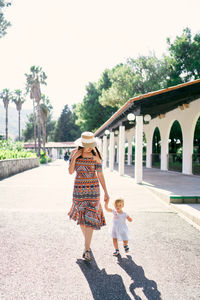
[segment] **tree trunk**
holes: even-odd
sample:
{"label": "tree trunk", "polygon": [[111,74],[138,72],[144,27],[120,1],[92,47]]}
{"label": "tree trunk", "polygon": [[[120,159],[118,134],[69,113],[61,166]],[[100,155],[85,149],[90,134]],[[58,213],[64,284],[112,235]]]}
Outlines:
{"label": "tree trunk", "polygon": [[21,139],[21,137],[20,130],[21,132],[20,127],[20,122],[21,120],[20,121],[21,117],[20,113],[21,115],[21,110],[19,110],[18,113],[18,126],[19,134],[18,132],[19,136],[19,142]]}
{"label": "tree trunk", "polygon": [[38,121],[38,156],[40,156],[41,144],[41,115],[40,104],[40,100],[35,100],[37,101],[37,105]]}
{"label": "tree trunk", "polygon": [[43,147],[44,152],[45,150],[45,126],[43,122],[42,123],[42,131],[43,135],[42,133]]}
{"label": "tree trunk", "polygon": [[35,104],[34,106],[35,102],[33,98],[33,115],[34,129],[34,138],[35,152],[37,152],[36,137],[36,124],[35,109]]}
{"label": "tree trunk", "polygon": [[8,105],[6,108],[6,121],[5,119],[6,125],[6,129],[5,127],[6,131],[5,129],[6,133],[6,140],[8,140]]}
{"label": "tree trunk", "polygon": [[47,141],[46,136],[46,122],[44,125],[44,143],[46,144]]}

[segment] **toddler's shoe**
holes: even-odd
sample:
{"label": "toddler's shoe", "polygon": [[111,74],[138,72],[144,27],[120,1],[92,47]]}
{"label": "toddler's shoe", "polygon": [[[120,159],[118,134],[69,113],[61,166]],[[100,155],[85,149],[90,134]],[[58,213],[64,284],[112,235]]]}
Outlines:
{"label": "toddler's shoe", "polygon": [[120,255],[119,250],[117,248],[116,250],[113,254],[113,256],[117,256]]}
{"label": "toddler's shoe", "polygon": [[130,246],[126,245],[124,247],[125,252],[128,253],[129,251],[129,247]]}

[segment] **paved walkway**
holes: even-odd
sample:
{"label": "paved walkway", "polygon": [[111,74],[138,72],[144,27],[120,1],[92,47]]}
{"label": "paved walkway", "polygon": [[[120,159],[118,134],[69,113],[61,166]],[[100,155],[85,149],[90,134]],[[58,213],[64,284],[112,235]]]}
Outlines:
{"label": "paved walkway", "polygon": [[131,232],[130,251],[129,255],[125,254],[120,243],[121,258],[112,257],[113,247],[108,231],[111,215],[105,211],[107,225],[101,230],[94,233],[92,246],[93,256],[93,262],[89,264],[82,260],[83,240],[79,227],[73,221],[69,221],[67,213],[71,205],[71,199],[74,175],[70,176],[67,171],[67,163],[58,160],[48,165],[36,168],[0,181],[0,273],[0,300],[50,300],[87,299],[103,300],[150,299],[177,300],[200,299],[199,285],[200,279],[200,232],[184,220],[171,208],[142,185],[136,185],[131,177],[120,177],[116,172],[110,173],[107,169],[104,173],[111,198],[111,205],[114,198],[120,196],[125,198],[125,210],[133,217],[134,221],[128,224]]}
{"label": "paved walkway", "polygon": [[[170,204],[170,197],[174,197],[177,196],[181,198],[183,196],[187,204],[184,203],[180,204],[171,204],[171,206],[189,220],[200,226],[200,180],[200,176],[189,175],[185,175],[177,172],[169,171],[162,171],[158,169],[153,168],[149,168],[143,167],[143,181],[142,185],[148,188],[154,193],[161,199]],[[128,177],[134,178],[134,166],[125,165],[125,176],[130,176]],[[198,197],[199,203],[187,203],[187,198],[191,199],[189,201],[193,198],[192,201],[197,200],[193,197],[190,198],[192,196]],[[118,166],[115,164],[115,170],[118,171]]]}

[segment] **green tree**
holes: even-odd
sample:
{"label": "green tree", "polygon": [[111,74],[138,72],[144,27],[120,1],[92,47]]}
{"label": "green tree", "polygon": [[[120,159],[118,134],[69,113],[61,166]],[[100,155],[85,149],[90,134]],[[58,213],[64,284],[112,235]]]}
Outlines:
{"label": "green tree", "polygon": [[21,113],[22,105],[25,101],[25,100],[22,90],[18,89],[19,90],[15,90],[12,97],[12,101],[16,104],[16,108],[18,112],[18,138],[20,142],[21,139],[21,131],[20,127],[21,119]]}
{"label": "green tree", "polygon": [[200,77],[200,33],[195,34],[193,38],[192,39],[192,34],[190,29],[189,28],[185,28],[182,33],[181,36],[176,36],[175,40],[172,43],[170,39],[171,38],[167,38],[168,48],[169,46],[169,52],[171,57],[174,61],[175,68],[174,69],[176,76],[183,82],[187,82],[187,81],[196,79]]}
{"label": "green tree", "polygon": [[25,129],[22,129],[22,134],[25,142],[34,140],[34,120],[33,113],[32,113],[28,115],[28,120],[25,125]]}
{"label": "green tree", "polygon": [[10,90],[6,88],[5,90],[4,88],[0,94],[0,98],[3,100],[5,111],[6,111],[5,126],[6,140],[8,140],[8,107],[9,103],[12,98],[12,94]]}
{"label": "green tree", "polygon": [[[25,125],[25,129],[22,130],[22,134],[25,141],[25,142],[30,141],[30,142],[34,141],[34,122],[33,113],[32,113],[28,116],[28,120]],[[56,122],[55,120],[52,120],[52,115],[50,114],[52,113],[48,114],[47,119],[46,131],[47,141],[54,141],[54,134],[55,130]],[[37,123],[36,125],[36,130],[37,128]]]}
{"label": "green tree", "polygon": [[105,70],[101,77],[97,83],[89,83],[86,87],[86,94],[82,102],[77,105],[76,104],[75,113],[77,117],[76,124],[80,127],[81,131],[94,131],[102,125],[117,109],[116,107],[112,107],[107,105],[103,106],[99,101],[99,99],[104,91],[111,87],[111,81],[109,75],[109,70]]}
{"label": "green tree", "polygon": [[4,0],[0,0],[0,38],[1,38],[7,33],[7,29],[10,25],[11,27],[11,23],[7,21],[4,17],[4,16],[3,12],[5,8],[11,5],[11,2],[6,1]]}
{"label": "green tree", "polygon": [[45,144],[47,141],[47,119],[50,112],[53,108],[48,97],[46,97],[43,93],[42,96],[42,103],[40,104],[41,112],[41,120],[42,128],[43,144],[43,149],[45,152]]}
{"label": "green tree", "polygon": [[46,81],[47,77],[45,73],[40,66],[33,66],[30,68],[30,72],[29,74],[25,74],[26,78],[26,88],[27,92],[30,92],[30,98],[35,100],[37,104],[37,111],[38,119],[37,117],[38,123],[38,156],[40,155],[41,143],[41,112],[40,108],[41,92],[40,86],[41,84],[45,84],[46,86]]}
{"label": "green tree", "polygon": [[149,56],[141,56],[136,59],[132,58],[127,59],[127,63],[118,65],[111,70],[109,74],[111,82],[110,88],[106,90],[103,90],[102,95],[99,99],[99,101],[103,106],[108,105],[120,108],[129,99],[141,94],[167,87],[171,64],[174,62],[165,56],[160,59],[156,58],[157,57],[153,54]]}
{"label": "green tree", "polygon": [[66,104],[58,120],[57,125],[55,131],[54,139],[56,142],[73,141],[77,139],[80,135],[80,131],[79,127],[75,124],[75,118],[72,111],[69,108]]}

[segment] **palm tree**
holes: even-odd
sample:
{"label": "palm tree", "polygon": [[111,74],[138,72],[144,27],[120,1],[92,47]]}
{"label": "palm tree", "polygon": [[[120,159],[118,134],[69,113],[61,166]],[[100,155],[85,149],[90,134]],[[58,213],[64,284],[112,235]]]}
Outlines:
{"label": "palm tree", "polygon": [[11,2],[10,1],[0,0],[0,38],[1,38],[8,32],[6,31],[9,26],[11,26],[11,23],[9,22],[5,19],[3,10],[7,7],[11,5]]}
{"label": "palm tree", "polygon": [[5,129],[6,135],[6,140],[8,140],[8,108],[9,102],[12,98],[12,94],[10,90],[8,89],[3,89],[1,93],[0,92],[0,97],[3,101],[5,110],[6,110],[6,121],[5,119],[6,123]]}
{"label": "palm tree", "polygon": [[22,105],[25,101],[25,99],[23,95],[22,90],[18,90],[20,89],[16,90],[15,90],[13,94],[12,100],[16,105],[16,106],[18,113],[18,136],[20,142],[21,139],[21,129],[20,131],[21,113]]}
{"label": "palm tree", "polygon": [[40,84],[45,84],[46,86],[46,81],[47,77],[44,71],[43,72],[41,67],[32,66],[30,69],[31,74],[25,74],[26,78],[26,88],[27,92],[30,92],[30,98],[35,100],[37,104],[37,111],[38,119],[37,117],[38,125],[38,156],[40,156],[41,142],[41,114],[40,105],[41,95]]}
{"label": "palm tree", "polygon": [[53,107],[52,106],[48,97],[47,97],[43,94],[41,98],[42,98],[42,103],[40,104],[41,112],[42,131],[43,133],[43,149],[45,152],[45,144],[47,141],[46,132],[46,128],[48,115]]}

